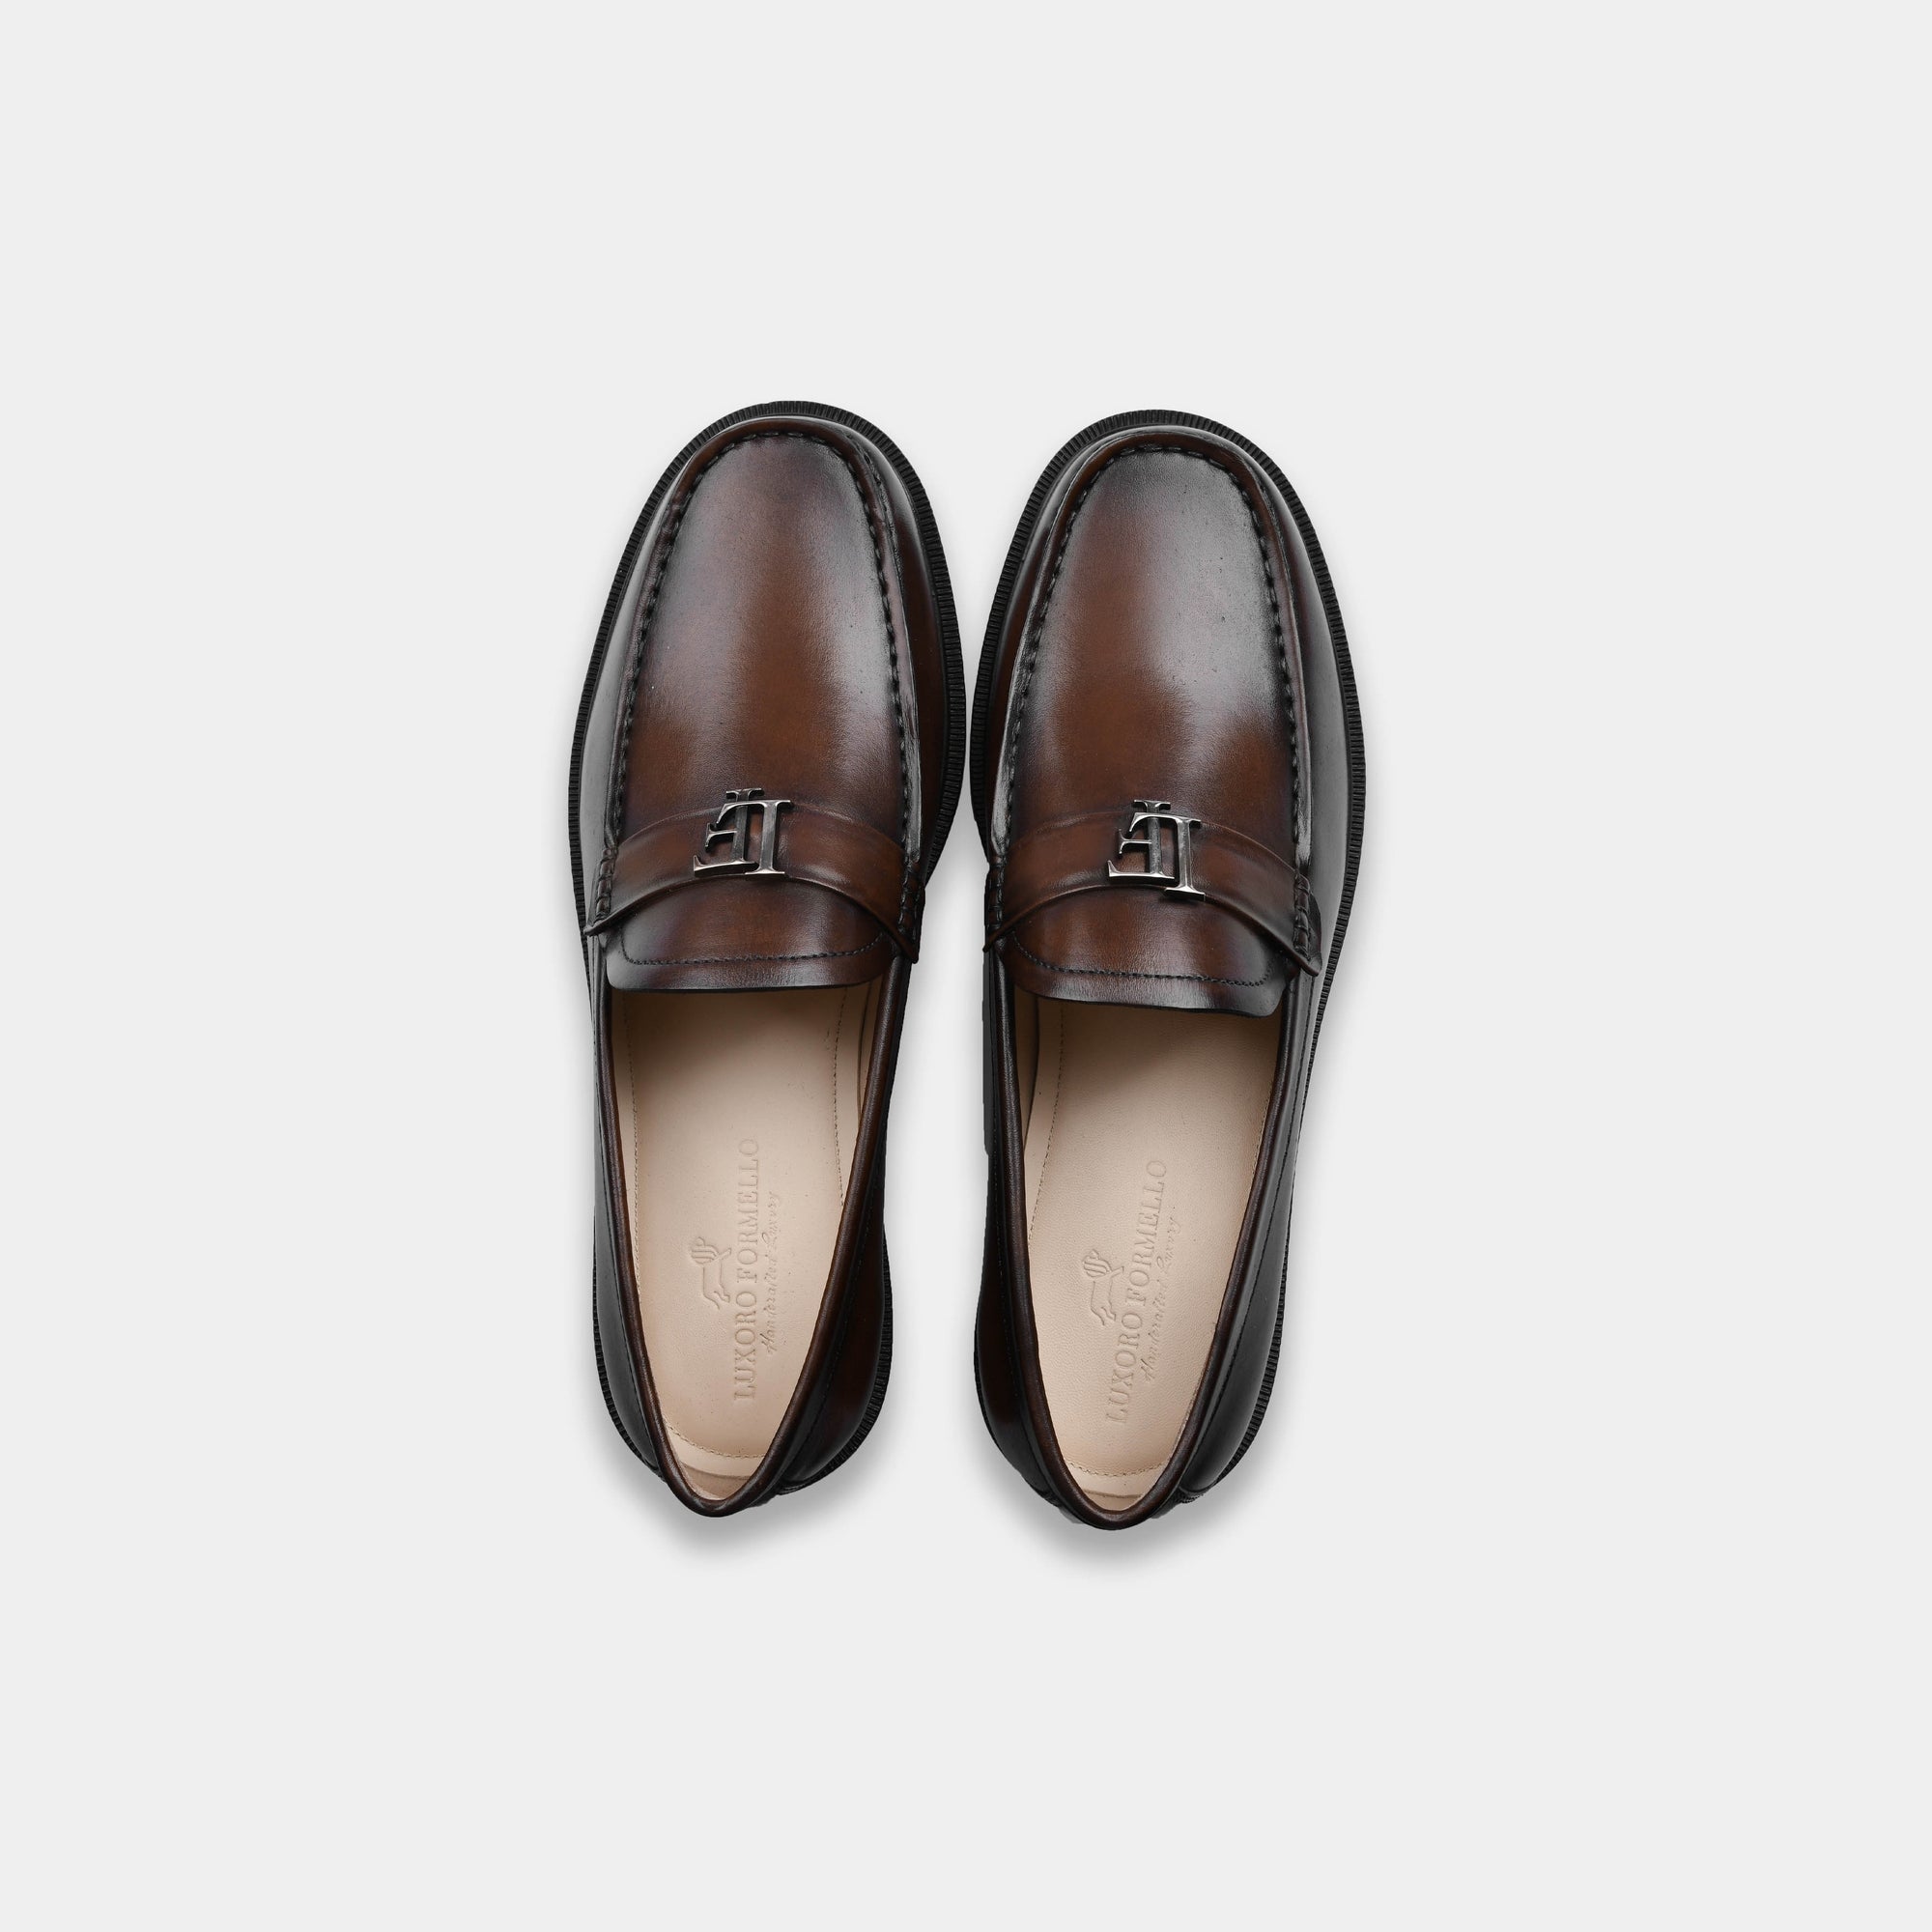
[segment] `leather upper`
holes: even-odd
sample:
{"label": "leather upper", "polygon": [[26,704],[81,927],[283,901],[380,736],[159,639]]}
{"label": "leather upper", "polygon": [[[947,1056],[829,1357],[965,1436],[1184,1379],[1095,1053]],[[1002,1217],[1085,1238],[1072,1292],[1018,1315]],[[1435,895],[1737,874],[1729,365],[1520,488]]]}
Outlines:
{"label": "leather upper", "polygon": [[[923,821],[936,808],[922,744],[922,694],[898,533],[882,462],[850,433],[828,426],[741,425],[689,466],[651,551],[611,739],[610,815],[591,897],[590,925],[607,933],[609,981],[623,991],[851,983],[879,975],[895,952],[916,952]],[[790,805],[736,813],[761,841],[765,811],[775,810],[779,871],[732,870],[724,846],[700,847],[734,794],[755,790]],[[933,637],[931,586],[915,587],[922,631]]]}
{"label": "leather upper", "polygon": [[[1197,875],[1271,868],[1261,901],[1282,899],[1292,927],[1296,876],[1306,885],[1310,823],[1303,630],[1322,623],[1319,600],[1270,502],[1266,481],[1239,451],[1212,437],[1176,430],[1103,440],[1068,468],[1012,594],[994,706],[1004,724],[989,796],[993,856],[988,913],[1006,969],[1028,990],[1056,997],[1266,1013],[1278,1007],[1291,966],[1253,892],[1195,901],[1108,879],[1105,869],[1137,801],[1163,803],[1202,822],[1189,836]],[[1041,838],[1069,839],[1069,821],[1088,829],[1075,858],[1094,885],[1012,920],[1016,875],[1037,871]]]}

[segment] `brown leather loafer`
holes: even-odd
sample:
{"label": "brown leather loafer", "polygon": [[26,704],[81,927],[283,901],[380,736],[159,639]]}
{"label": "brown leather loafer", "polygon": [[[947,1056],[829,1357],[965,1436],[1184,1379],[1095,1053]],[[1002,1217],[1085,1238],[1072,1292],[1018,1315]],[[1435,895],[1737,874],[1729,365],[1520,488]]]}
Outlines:
{"label": "brown leather loafer", "polygon": [[573,871],[593,1020],[598,1122],[593,1336],[607,1402],[617,1432],[685,1505],[706,1516],[730,1514],[826,1476],[855,1450],[880,1411],[892,1353],[890,1285],[881,1210],[887,1114],[924,890],[957,803],[966,739],[962,670],[947,569],[924,490],[894,443],[855,414],[784,402],[742,411],[710,425],[678,455],[653,491],[626,549],[596,641],[576,730],[568,800]]}
{"label": "brown leather loafer", "polygon": [[1276,465],[1236,433],[1194,415],[1142,411],[1096,423],[1064,446],[1037,484],[1008,557],[979,672],[971,762],[974,807],[988,859],[986,983],[988,1226],[975,1357],[981,1409],[996,1442],[1033,1488],[1086,1524],[1125,1528],[1202,1493],[1233,1468],[1262,1423],[1278,1359],[1296,1142],[1320,1028],[1349,916],[1361,842],[1364,784],[1360,718],[1341,618],[1313,527]]}

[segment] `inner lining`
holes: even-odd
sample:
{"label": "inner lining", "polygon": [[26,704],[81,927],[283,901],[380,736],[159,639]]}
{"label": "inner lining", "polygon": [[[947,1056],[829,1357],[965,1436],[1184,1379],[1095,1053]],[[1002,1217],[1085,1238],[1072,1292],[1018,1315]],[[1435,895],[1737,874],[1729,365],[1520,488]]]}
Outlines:
{"label": "inner lining", "polygon": [[1016,989],[1015,1013],[1024,1139],[1030,1269],[1042,1380],[1060,1449],[1086,1492],[1102,1508],[1125,1508],[1145,1494],[1173,1454],[1206,1364],[1254,1178],[1279,1048],[1281,1018],[1039,1000]]}
{"label": "inner lining", "polygon": [[849,987],[723,992],[611,993],[611,1051],[631,1241],[643,1334],[661,1411],[686,1478],[701,1493],[720,1500],[732,1494],[761,1463],[794,1392],[822,1302],[852,1165],[880,980]]}

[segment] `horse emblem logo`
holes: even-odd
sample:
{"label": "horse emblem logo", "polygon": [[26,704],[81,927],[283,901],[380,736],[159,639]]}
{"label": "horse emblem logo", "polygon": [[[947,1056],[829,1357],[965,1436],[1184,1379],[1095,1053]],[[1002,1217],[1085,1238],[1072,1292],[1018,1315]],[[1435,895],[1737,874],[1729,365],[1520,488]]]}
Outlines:
{"label": "horse emblem logo", "polygon": [[690,1243],[689,1254],[700,1269],[700,1291],[705,1298],[721,1308],[729,1306],[729,1297],[724,1282],[724,1272],[722,1263],[728,1252],[698,1236]]}
{"label": "horse emblem logo", "polygon": [[1120,1320],[1116,1300],[1117,1287],[1124,1272],[1124,1267],[1109,1261],[1095,1248],[1090,1248],[1080,1264],[1089,1284],[1089,1307],[1095,1320],[1104,1326],[1110,1326]]}

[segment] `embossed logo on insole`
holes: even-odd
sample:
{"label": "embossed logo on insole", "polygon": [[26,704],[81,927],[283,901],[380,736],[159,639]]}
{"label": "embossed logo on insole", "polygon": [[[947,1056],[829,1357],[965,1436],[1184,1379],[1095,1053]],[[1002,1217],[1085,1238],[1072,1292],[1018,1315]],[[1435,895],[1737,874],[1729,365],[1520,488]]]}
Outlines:
{"label": "embossed logo on insole", "polygon": [[1097,1247],[1090,1248],[1080,1264],[1088,1286],[1090,1311],[1106,1335],[1108,1378],[1104,1413],[1107,1422],[1125,1425],[1137,1388],[1153,1379],[1160,1349],[1177,1230],[1168,1188],[1168,1170],[1165,1162],[1152,1157],[1146,1162],[1137,1188],[1133,1224],[1124,1264],[1115,1264]]}
{"label": "embossed logo on insole", "polygon": [[699,1269],[699,1293],[727,1317],[733,1400],[755,1400],[760,1353],[776,1354],[779,1344],[779,1196],[764,1189],[757,1140],[747,1137],[737,1145],[732,1181],[732,1239],[720,1244],[701,1235],[693,1238],[687,1251]]}
{"label": "embossed logo on insole", "polygon": [[723,1308],[729,1307],[729,1294],[724,1285],[723,1264],[728,1254],[726,1249],[698,1236],[690,1243],[689,1252],[692,1260],[697,1264],[700,1273],[700,1291],[704,1298]]}
{"label": "embossed logo on insole", "polygon": [[1097,1248],[1090,1248],[1081,1264],[1090,1284],[1089,1311],[1103,1327],[1119,1321],[1119,1288],[1125,1269],[1101,1255]]}

